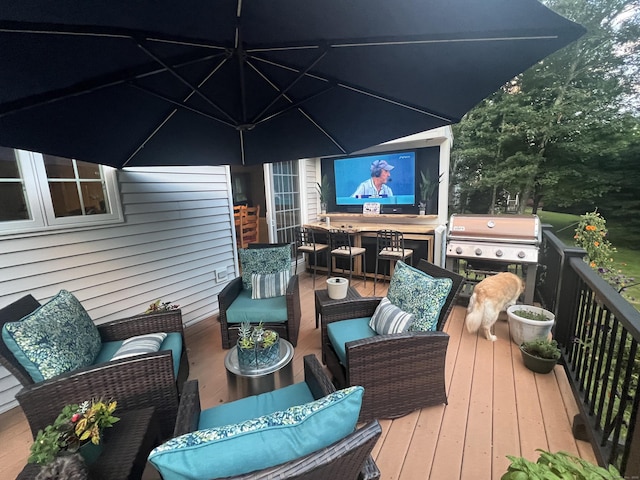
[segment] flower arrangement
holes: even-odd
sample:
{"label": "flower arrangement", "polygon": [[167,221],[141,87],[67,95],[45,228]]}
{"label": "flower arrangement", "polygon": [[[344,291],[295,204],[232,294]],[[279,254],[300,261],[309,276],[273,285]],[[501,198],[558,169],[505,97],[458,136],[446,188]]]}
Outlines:
{"label": "flower arrangement", "polygon": [[154,302],[155,303],[150,304],[148,309],[144,313],[158,313],[178,309],[179,305],[168,302],[163,302],[159,299]]}
{"label": "flower arrangement", "polygon": [[34,442],[31,447],[31,452],[27,462],[44,465],[52,461],[63,452],[75,453],[84,445],[90,443],[96,445],[100,445],[102,429],[110,427],[120,419],[113,415],[117,405],[117,401],[105,402],[99,399],[65,406],[52,424],[39,431]]}
{"label": "flower arrangement", "polygon": [[238,350],[238,360],[241,367],[250,367],[255,368],[270,365],[276,362],[279,358],[279,336],[276,331],[265,329],[262,322],[255,326],[251,326],[250,322],[242,322],[239,327],[237,344]]}

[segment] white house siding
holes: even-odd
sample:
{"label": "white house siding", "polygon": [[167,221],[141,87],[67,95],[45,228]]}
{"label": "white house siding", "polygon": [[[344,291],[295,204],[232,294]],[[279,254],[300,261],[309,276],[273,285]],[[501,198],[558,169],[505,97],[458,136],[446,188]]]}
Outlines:
{"label": "white house siding", "polygon": [[[217,295],[229,279],[238,274],[232,216],[229,169],[222,167],[146,168],[128,169],[118,172],[118,181],[125,222],[105,227],[17,237],[0,237],[0,307],[30,293],[41,302],[48,300],[62,288],[74,293],[97,324],[144,311],[153,300],[160,299],[180,305],[186,326],[218,313]],[[14,397],[20,386],[13,376],[0,366],[0,413],[16,405]]]}

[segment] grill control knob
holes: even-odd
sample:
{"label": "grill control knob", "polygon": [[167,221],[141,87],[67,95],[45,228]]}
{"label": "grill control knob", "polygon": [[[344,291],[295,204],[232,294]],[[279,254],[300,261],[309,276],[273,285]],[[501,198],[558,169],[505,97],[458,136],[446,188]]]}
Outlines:
{"label": "grill control knob", "polygon": [[482,249],[478,248],[475,250],[475,254],[478,256],[481,256],[482,254]]}
{"label": "grill control knob", "polygon": [[503,255],[503,251],[501,250],[497,250],[495,254],[496,254],[497,257],[502,257]]}
{"label": "grill control knob", "polygon": [[517,255],[519,259],[525,258],[526,255],[524,251],[519,251]]}
{"label": "grill control knob", "polygon": [[458,254],[462,254],[463,252],[463,251],[462,247],[458,246],[455,251]]}

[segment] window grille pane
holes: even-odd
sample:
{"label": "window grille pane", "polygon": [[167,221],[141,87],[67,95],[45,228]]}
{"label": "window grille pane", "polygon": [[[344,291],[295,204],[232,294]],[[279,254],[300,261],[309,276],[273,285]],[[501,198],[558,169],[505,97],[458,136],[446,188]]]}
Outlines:
{"label": "window grille pane", "polygon": [[13,149],[0,147],[0,222],[8,221],[29,220],[30,216],[23,182],[15,154]]}

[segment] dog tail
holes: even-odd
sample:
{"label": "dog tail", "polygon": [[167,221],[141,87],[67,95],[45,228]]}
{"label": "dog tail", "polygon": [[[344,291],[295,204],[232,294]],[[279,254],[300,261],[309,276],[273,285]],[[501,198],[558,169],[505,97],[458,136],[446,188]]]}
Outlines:
{"label": "dog tail", "polygon": [[467,330],[471,333],[476,333],[481,326],[484,315],[484,309],[482,303],[477,301],[475,292],[470,296],[465,322]]}

